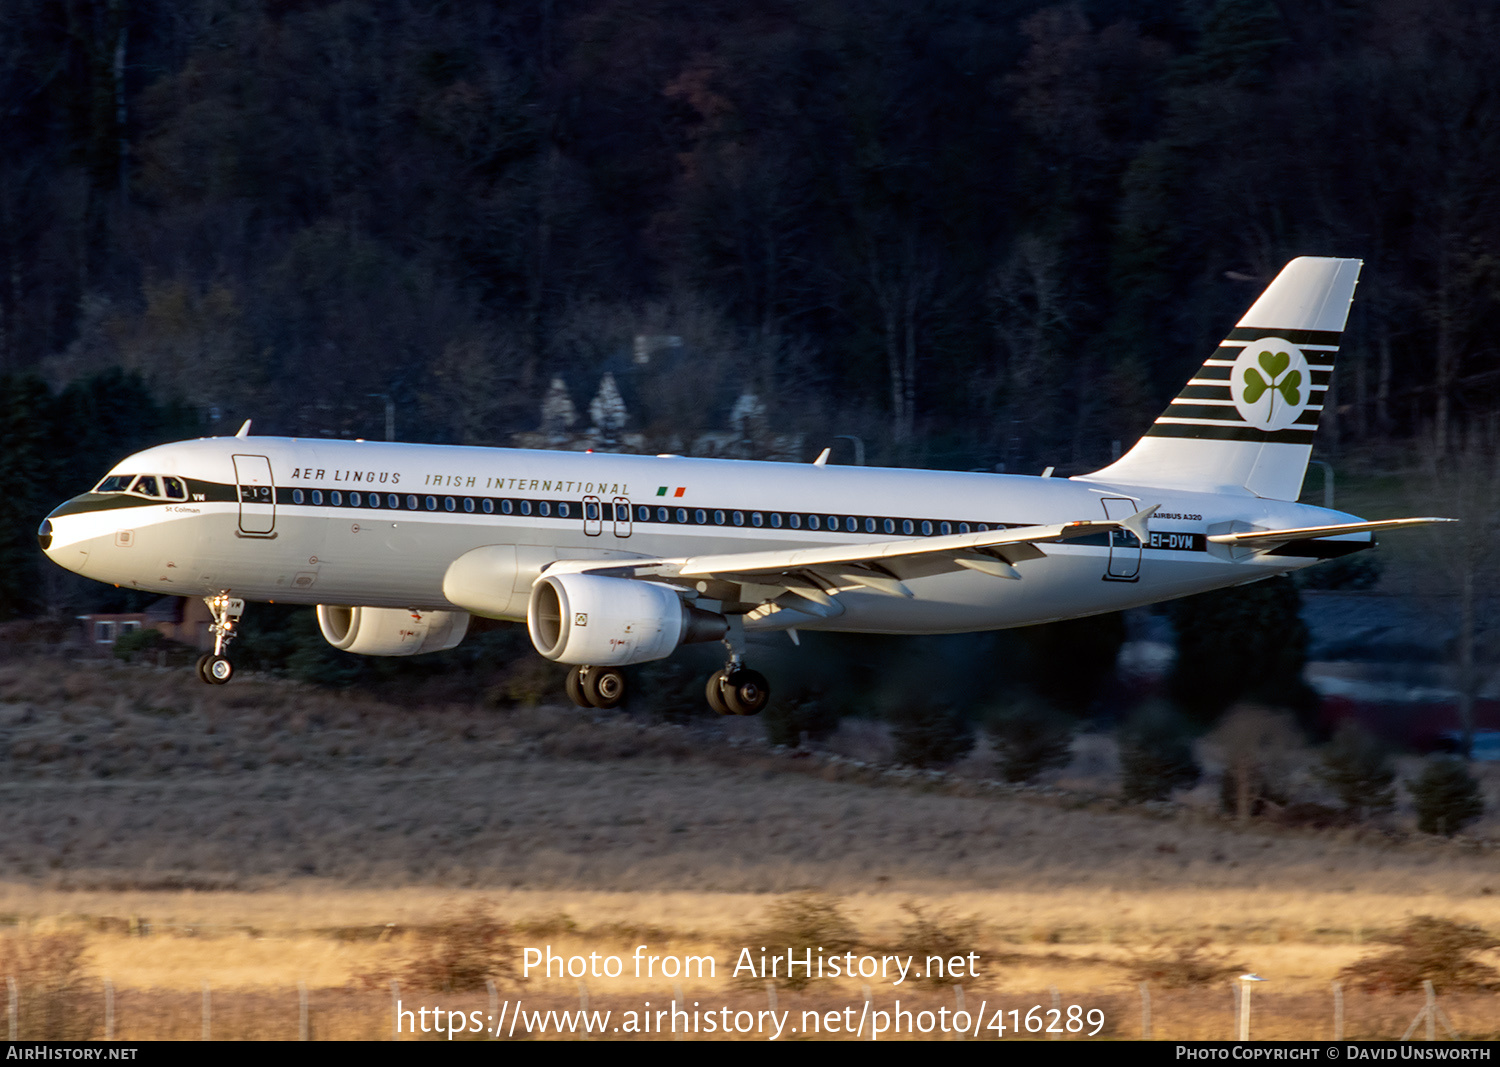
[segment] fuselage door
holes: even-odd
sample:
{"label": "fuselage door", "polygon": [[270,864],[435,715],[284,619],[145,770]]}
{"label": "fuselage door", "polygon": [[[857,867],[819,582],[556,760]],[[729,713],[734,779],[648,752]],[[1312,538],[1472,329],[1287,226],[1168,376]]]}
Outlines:
{"label": "fuselage door", "polygon": [[269,459],[265,456],[236,454],[232,456],[238,489],[239,505],[239,532],[253,536],[266,536],[274,534],[275,512],[275,486]]}
{"label": "fuselage door", "polygon": [[626,538],[632,535],[632,524],[631,503],[627,497],[618,496],[613,499],[614,511],[614,532],[616,537]]}
{"label": "fuselage door", "polygon": [[[1110,551],[1105,580],[1122,581],[1138,581],[1143,546],[1135,535],[1123,530],[1112,530],[1109,534]],[[1102,502],[1107,519],[1118,520],[1129,518],[1139,510],[1138,503],[1131,498],[1103,498]]]}
{"label": "fuselage door", "polygon": [[583,501],[584,533],[588,536],[599,536],[602,532],[602,510],[603,506],[599,497],[595,496],[584,496]]}

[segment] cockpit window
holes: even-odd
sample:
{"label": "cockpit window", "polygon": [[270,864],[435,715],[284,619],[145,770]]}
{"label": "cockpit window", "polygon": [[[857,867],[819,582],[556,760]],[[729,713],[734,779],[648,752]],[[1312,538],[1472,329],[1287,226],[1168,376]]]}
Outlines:
{"label": "cockpit window", "polygon": [[95,489],[96,493],[117,493],[126,491],[135,477],[131,475],[112,475],[103,479]]}
{"label": "cockpit window", "polygon": [[162,478],[165,494],[169,499],[178,500],[187,500],[187,491],[181,479],[171,476],[165,476]]}
{"label": "cockpit window", "polygon": [[132,488],[136,494],[152,497],[157,497],[161,496],[158,486],[158,479],[154,476],[142,475],[137,480]]}

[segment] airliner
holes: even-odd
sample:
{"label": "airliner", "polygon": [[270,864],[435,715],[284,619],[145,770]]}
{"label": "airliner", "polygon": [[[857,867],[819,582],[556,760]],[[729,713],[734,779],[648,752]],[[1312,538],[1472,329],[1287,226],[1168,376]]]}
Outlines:
{"label": "airliner", "polygon": [[525,622],[537,653],[569,666],[566,693],[581,707],[611,708],[625,696],[623,666],[667,657],[687,642],[723,642],[727,663],[707,680],[706,701],[721,714],[756,714],[770,698],[766,678],[746,663],[747,635],[771,630],[931,635],[1015,627],[1123,609],[1268,578],[1372,546],[1378,531],[1450,520],[1422,517],[1374,521],[1297,502],[1361,265],[1360,260],[1303,257],[1285,267],[1134,447],[1101,471],[1063,478],[834,466],[826,451],[810,464],[250,436],[248,422],[236,436],[167,444],[130,455],[87,492],[57,507],[38,530],[42,550],[61,567],[116,586],[205,599],[213,615],[214,650],[197,663],[203,681],[222,685],[234,674],[227,652],[249,600],[315,606],[321,633],[336,648],[364,655],[401,656],[452,649],[463,640],[472,616]]}

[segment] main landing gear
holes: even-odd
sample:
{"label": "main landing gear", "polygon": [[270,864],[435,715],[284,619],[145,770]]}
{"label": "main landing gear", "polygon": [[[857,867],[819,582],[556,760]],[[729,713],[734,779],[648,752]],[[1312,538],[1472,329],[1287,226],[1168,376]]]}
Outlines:
{"label": "main landing gear", "polygon": [[231,597],[226,593],[204,599],[215,621],[210,628],[215,638],[214,651],[201,657],[196,666],[198,677],[207,684],[222,685],[230,681],[234,672],[233,666],[224,653],[233,639],[245,606],[244,599]]}
{"label": "main landing gear", "polygon": [[612,709],[622,701],[625,691],[624,677],[618,669],[612,667],[590,666],[574,666],[569,671],[566,683],[567,694],[578,706],[586,708]]}
{"label": "main landing gear", "polygon": [[[757,715],[764,709],[769,701],[770,688],[764,675],[743,665],[744,635],[741,620],[732,616],[724,643],[730,654],[726,666],[709,677],[705,690],[706,701],[714,711],[724,715]],[[567,676],[565,692],[574,703],[583,708],[612,709],[620,704],[625,694],[625,679],[617,667],[581,665],[572,667]]]}
{"label": "main landing gear", "polygon": [[764,709],[769,700],[770,690],[764,675],[743,665],[745,643],[742,618],[733,616],[723,642],[730,655],[725,667],[711,675],[706,684],[705,695],[710,707],[719,714],[756,715]]}

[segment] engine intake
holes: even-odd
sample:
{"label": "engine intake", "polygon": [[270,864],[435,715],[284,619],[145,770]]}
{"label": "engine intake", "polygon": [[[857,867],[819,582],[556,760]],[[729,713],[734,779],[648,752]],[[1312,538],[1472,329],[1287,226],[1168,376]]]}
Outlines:
{"label": "engine intake", "polygon": [[404,609],[318,605],[317,612],[319,627],[326,640],[337,649],[363,655],[386,656],[404,656],[443,651],[456,647],[466,635],[470,617],[466,612],[432,611],[415,612]]}
{"label": "engine intake", "polygon": [[694,608],[667,586],[636,580],[572,573],[543,576],[533,587],[528,607],[528,630],[535,649],[548,659],[569,664],[614,666],[645,662],[666,657],[682,644],[722,639],[729,626],[724,616]]}

